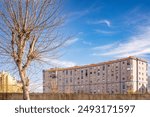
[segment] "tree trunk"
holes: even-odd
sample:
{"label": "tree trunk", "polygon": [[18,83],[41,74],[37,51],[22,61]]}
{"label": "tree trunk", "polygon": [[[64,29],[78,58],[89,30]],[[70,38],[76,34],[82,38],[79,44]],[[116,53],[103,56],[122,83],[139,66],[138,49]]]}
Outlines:
{"label": "tree trunk", "polygon": [[23,93],[23,99],[26,100],[30,100],[30,96],[29,93],[30,95],[29,88],[29,79],[30,78],[26,77],[26,75],[25,71],[19,70],[20,75],[22,82],[23,87],[22,85]]}
{"label": "tree trunk", "polygon": [[23,85],[23,99],[26,100],[30,100],[29,91],[29,86],[25,85]]}

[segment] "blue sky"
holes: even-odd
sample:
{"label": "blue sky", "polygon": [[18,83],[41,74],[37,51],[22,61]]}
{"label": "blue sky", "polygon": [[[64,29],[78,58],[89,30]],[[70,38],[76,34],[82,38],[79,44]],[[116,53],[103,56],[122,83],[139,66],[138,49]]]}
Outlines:
{"label": "blue sky", "polygon": [[75,35],[73,39],[72,39],[67,42],[67,47],[63,51],[64,55],[53,62],[58,64],[56,66],[62,67],[66,67],[70,66],[97,63],[104,61],[125,57],[131,56],[135,56],[147,59],[149,62],[150,48],[150,1],[148,0],[66,0],[64,6],[64,15],[66,16],[66,20],[64,26],[64,34]]}
{"label": "blue sky", "polygon": [[[124,57],[133,56],[143,58],[148,60],[150,67],[150,6],[150,0],[64,0],[63,7],[62,16],[66,17],[65,23],[63,24],[62,31],[65,35],[73,35],[72,39],[66,42],[66,47],[61,50],[61,54],[64,55],[59,58],[51,60],[49,65],[42,65],[36,69],[35,68],[35,73],[32,72],[29,77],[33,79],[33,84],[37,82],[42,89],[42,70],[47,69],[53,67],[68,67],[77,65],[81,65],[97,63],[110,60]],[[3,69],[5,68],[0,68]],[[149,73],[150,75],[150,70]]]}

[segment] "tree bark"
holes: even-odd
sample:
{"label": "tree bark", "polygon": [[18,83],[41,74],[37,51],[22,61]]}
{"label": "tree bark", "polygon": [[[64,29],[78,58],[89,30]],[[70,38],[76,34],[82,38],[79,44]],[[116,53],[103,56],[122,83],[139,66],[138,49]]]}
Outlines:
{"label": "tree bark", "polygon": [[29,79],[30,78],[26,77],[26,72],[19,69],[19,71],[21,78],[22,83],[23,87],[22,85],[23,95],[23,99],[26,100],[30,100],[29,86]]}
{"label": "tree bark", "polygon": [[29,86],[23,86],[23,99],[26,100],[30,100],[29,91]]}

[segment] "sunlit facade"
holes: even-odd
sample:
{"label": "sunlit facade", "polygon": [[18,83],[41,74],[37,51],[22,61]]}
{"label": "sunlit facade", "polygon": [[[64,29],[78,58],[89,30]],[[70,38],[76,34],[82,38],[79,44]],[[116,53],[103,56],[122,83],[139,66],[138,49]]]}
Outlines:
{"label": "sunlit facade", "polygon": [[82,66],[78,66],[67,68],[52,68],[48,70],[43,70],[43,92],[46,93],[80,93],[101,94],[117,94],[138,93],[143,93],[147,92],[148,76],[148,66],[147,61],[146,61],[142,59],[130,56],[130,57],[119,59],[101,63]]}
{"label": "sunlit facade", "polygon": [[16,80],[14,77],[10,76],[10,74],[6,72],[1,72],[0,75],[0,93],[22,93],[22,83],[21,82]]}

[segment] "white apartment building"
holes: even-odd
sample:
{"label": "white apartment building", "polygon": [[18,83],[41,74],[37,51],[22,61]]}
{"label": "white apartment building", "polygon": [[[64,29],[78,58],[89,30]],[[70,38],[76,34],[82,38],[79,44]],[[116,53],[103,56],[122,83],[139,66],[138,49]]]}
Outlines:
{"label": "white apartment building", "polygon": [[148,77],[148,66],[147,61],[146,61],[142,59],[130,56],[130,57],[100,63],[82,66],[77,66],[66,68],[52,68],[48,70],[43,70],[43,92],[46,93],[82,93],[101,94],[120,94],[133,93],[137,92],[140,93],[144,93],[147,91]]}

